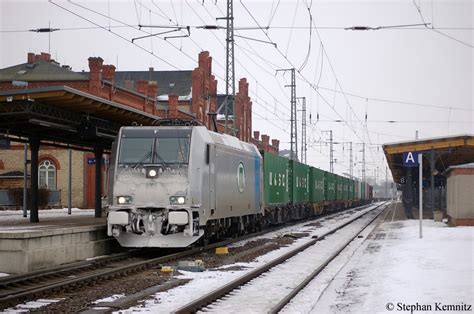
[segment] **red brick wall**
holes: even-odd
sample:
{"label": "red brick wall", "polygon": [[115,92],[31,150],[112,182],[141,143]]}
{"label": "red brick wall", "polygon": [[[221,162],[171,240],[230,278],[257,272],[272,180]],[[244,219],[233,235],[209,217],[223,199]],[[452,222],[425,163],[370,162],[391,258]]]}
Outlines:
{"label": "red brick wall", "polygon": [[207,128],[212,129],[211,122],[207,113],[210,112],[215,112],[217,109],[217,81],[212,73],[212,57],[209,56],[209,52],[204,51],[199,54],[198,61],[198,67],[193,70],[192,75],[192,94],[191,113],[195,115],[196,119],[204,124]]}
{"label": "red brick wall", "polygon": [[254,136],[255,137],[251,138],[250,143],[256,145],[259,150],[262,150],[273,154],[278,155],[279,151],[279,140],[273,139],[272,140],[270,145],[269,141],[270,143],[270,138],[269,136],[264,134],[263,133],[261,141],[260,139],[260,133],[259,131],[255,131],[253,132]]}
{"label": "red brick wall", "polygon": [[[115,65],[103,65],[103,59],[99,57],[90,57],[88,60],[89,69],[90,69],[89,79],[84,81],[42,81],[28,82],[28,88],[39,88],[51,86],[66,86],[109,100],[137,109],[142,110],[148,113],[156,114],[155,104],[157,88],[156,82],[151,82],[145,81],[145,86],[142,96],[136,94],[125,90],[116,88],[114,84]],[[27,60],[28,63],[33,63],[39,60],[48,61],[52,61],[49,54],[43,53],[36,55],[33,53],[28,53]],[[0,82],[0,90],[21,89],[25,87],[14,86],[9,82]],[[101,81],[106,79],[108,82]]]}
{"label": "red brick wall", "polygon": [[[191,103],[173,98],[173,102],[178,101],[178,107],[189,107],[191,115],[171,108],[168,110],[156,111],[156,100],[157,86],[155,81],[136,81],[137,91],[141,95],[114,87],[115,65],[103,65],[103,59],[99,57],[89,57],[88,62],[90,70],[89,80],[83,81],[53,81],[29,82],[28,88],[35,88],[51,86],[66,86],[146,112],[164,117],[191,120],[193,116],[208,128],[213,130],[213,123],[209,120],[208,112],[217,112],[217,81],[212,73],[212,58],[206,50],[198,55],[198,66],[192,71],[192,99]],[[278,142],[266,143],[252,137],[252,104],[249,94],[249,85],[246,79],[242,77],[238,84],[238,90],[235,100],[235,126],[239,139],[256,144],[261,149],[277,153],[279,149]],[[50,61],[50,55],[42,53],[38,55],[29,52],[27,61],[31,63],[40,60]],[[14,86],[8,82],[1,82],[0,89],[22,89],[22,87]],[[225,132],[225,127],[222,122],[218,124],[218,132]]]}

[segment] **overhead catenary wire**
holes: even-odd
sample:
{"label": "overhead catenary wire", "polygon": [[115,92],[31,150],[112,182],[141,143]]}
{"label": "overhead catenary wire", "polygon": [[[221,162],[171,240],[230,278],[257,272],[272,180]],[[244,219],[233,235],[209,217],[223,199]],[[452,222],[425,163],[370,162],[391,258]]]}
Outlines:
{"label": "overhead catenary wire", "polygon": [[[350,124],[350,121],[351,117],[346,115],[345,117],[345,121],[346,119]],[[339,88],[337,88],[333,90],[336,90],[338,94],[339,93],[344,93],[340,91],[339,92]],[[266,107],[267,107],[272,105],[267,102],[267,103]],[[257,62],[255,63],[260,65],[263,63],[259,62]],[[326,61],[324,59],[324,58],[321,58],[322,62]],[[269,85],[263,84],[260,85],[264,86],[268,86]],[[323,74],[323,70],[319,73],[322,75]],[[216,62],[218,61],[217,57],[216,59],[215,57]],[[141,1],[139,1],[139,3],[144,3]],[[374,122],[370,120],[369,120],[369,122]],[[265,96],[264,98],[269,98]],[[346,95],[349,93],[345,93]],[[461,109],[459,110],[463,110],[465,109]],[[322,87],[319,88],[323,89]],[[241,41],[242,43],[244,42],[242,41]],[[240,46],[243,47],[243,45]],[[194,60],[196,59],[194,58],[193,58]],[[261,67],[264,68],[264,67],[265,66]],[[315,82],[315,80],[312,81]],[[271,100],[269,101],[270,103],[271,101]],[[279,5],[279,0],[278,3]],[[250,45],[253,46],[255,45]],[[248,49],[247,52],[249,51]],[[319,100],[319,95],[318,98]],[[178,49],[180,49],[179,47]],[[268,70],[267,72],[269,72]],[[282,108],[284,108],[283,106]]]}
{"label": "overhead catenary wire", "polygon": [[[473,48],[474,48],[474,45],[470,44],[459,39],[449,35],[445,33],[440,31],[439,29],[435,29],[434,27],[428,28],[425,21],[424,17],[421,11],[421,5],[416,3],[416,0],[413,0],[413,3],[416,9],[419,14],[420,18],[423,22],[425,24],[425,28],[426,28],[438,34],[461,44],[468,47]],[[432,10],[432,18],[433,16],[433,8]]]}
{"label": "overhead catenary wire", "polygon": [[[261,60],[265,60],[251,45],[247,45],[251,48],[253,54],[259,57]],[[246,52],[243,52],[251,62],[252,62],[260,68],[263,69],[259,64],[255,62],[254,58],[249,56]],[[266,85],[261,85],[262,88],[268,95],[273,96],[273,94],[264,86]],[[236,61],[238,65],[239,64],[242,69],[246,69],[246,67],[241,63],[240,59],[236,57]],[[223,44],[220,38],[219,38],[214,34],[213,34],[216,39],[221,43],[222,47],[225,47],[224,42]],[[253,74],[253,73],[249,71],[245,71],[254,79],[257,80],[257,79]],[[213,17],[204,5],[204,8],[209,16],[213,19]],[[283,106],[282,107],[282,108],[286,108],[280,101],[276,101]],[[219,8],[217,9],[221,12],[220,13],[224,15],[224,12]],[[236,46],[242,48],[242,46],[240,46],[236,41]],[[199,17],[203,23],[204,23],[204,19],[203,21],[201,17]],[[243,42],[245,42],[248,44],[246,40],[244,38]],[[192,11],[194,11],[197,16],[198,14],[194,10]],[[267,70],[266,73],[270,74]],[[236,34],[239,34],[238,30]],[[282,86],[277,85],[280,87]],[[286,113],[281,112],[284,114]],[[284,95],[286,95],[285,92]]]}
{"label": "overhead catenary wire", "polygon": [[[241,3],[243,7],[253,20],[256,24],[257,26],[261,27],[260,23],[258,22],[250,11],[242,1],[239,2]],[[278,47],[274,47],[290,65],[290,66],[294,67],[293,62],[290,60],[288,58]],[[322,95],[320,95],[324,102],[328,104],[336,113],[342,119],[340,115],[329,103]],[[358,133],[351,127],[348,124],[348,126],[353,132],[357,137],[360,137]],[[299,72],[297,73],[302,77],[304,81],[309,82],[309,80],[303,75]],[[270,37],[264,32],[270,41],[272,41]],[[312,86],[315,91],[317,90]],[[325,51],[326,57],[327,59],[327,55]]]}
{"label": "overhead catenary wire", "polygon": [[132,43],[130,40],[123,36],[111,30],[108,30],[107,27],[102,26],[97,23],[78,14],[56,3],[52,0],[49,0],[50,3],[74,15],[90,23],[95,25],[104,30],[126,41],[144,51],[150,54],[164,63],[175,69],[179,69],[178,67],[166,60],[154,54],[150,51],[143,47],[135,43]]}
{"label": "overhead catenary wire", "polygon": [[[255,23],[263,32],[267,38],[271,41],[273,41],[265,31],[263,31],[263,28],[250,11],[242,1],[240,1],[241,4]],[[294,66],[291,60],[289,60],[287,56],[277,47],[275,47],[275,48],[284,59],[293,67],[295,67]],[[329,105],[338,116],[342,119],[342,118],[338,112],[334,109],[324,97],[325,96],[321,95],[312,85],[312,87],[321,97],[325,103]],[[345,120],[345,122],[351,130],[356,136],[360,138],[360,136]],[[302,77],[305,82],[309,83],[309,82],[306,77],[299,72],[297,73]],[[326,55],[326,57],[328,57],[326,52],[324,51]],[[321,38],[320,38],[320,42],[322,42]],[[319,38],[321,36],[318,34]],[[336,73],[333,70],[334,74]]]}

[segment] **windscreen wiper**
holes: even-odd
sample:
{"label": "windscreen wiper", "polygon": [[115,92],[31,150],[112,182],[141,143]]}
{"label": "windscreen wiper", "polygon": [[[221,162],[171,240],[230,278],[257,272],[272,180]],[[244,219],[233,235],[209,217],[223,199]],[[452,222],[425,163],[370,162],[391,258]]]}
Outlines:
{"label": "windscreen wiper", "polygon": [[138,165],[143,163],[143,161],[144,161],[151,156],[152,152],[150,151],[148,151],[139,161],[135,163],[135,164],[131,167],[135,169]]}

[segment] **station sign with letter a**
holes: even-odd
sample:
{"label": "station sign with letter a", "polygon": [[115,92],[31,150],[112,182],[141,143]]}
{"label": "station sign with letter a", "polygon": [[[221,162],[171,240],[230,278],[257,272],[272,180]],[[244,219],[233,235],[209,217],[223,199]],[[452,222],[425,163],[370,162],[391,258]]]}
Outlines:
{"label": "station sign with letter a", "polygon": [[403,155],[403,166],[406,167],[417,167],[419,166],[418,161],[418,152],[404,152]]}

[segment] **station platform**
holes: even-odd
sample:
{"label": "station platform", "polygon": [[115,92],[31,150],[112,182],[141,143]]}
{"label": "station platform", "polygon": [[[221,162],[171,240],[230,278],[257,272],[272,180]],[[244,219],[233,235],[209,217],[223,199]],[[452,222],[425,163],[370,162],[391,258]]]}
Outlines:
{"label": "station platform", "polygon": [[71,215],[67,215],[67,209],[59,210],[41,210],[39,214],[40,223],[29,223],[29,217],[24,218],[21,211],[0,211],[0,273],[18,274],[82,260],[115,252],[121,250],[115,239],[107,236],[106,217],[105,212],[102,218],[94,218],[94,210],[86,210],[74,209]]}
{"label": "station platform", "polygon": [[[395,202],[389,207],[388,212],[384,219],[385,223],[386,222],[402,220],[407,220],[406,214],[405,213],[404,208],[401,202]],[[427,219],[432,220],[433,218],[433,211],[430,209],[424,209],[423,212],[423,219]],[[419,219],[419,213],[418,209],[419,208],[413,207],[412,213],[415,220]]]}

